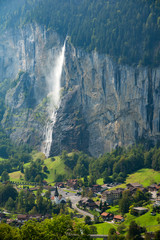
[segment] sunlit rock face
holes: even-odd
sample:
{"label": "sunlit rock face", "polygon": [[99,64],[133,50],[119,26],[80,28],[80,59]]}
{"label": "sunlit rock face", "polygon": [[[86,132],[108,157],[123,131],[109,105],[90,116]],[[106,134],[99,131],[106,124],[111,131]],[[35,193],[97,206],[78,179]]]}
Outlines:
{"label": "sunlit rock face", "polygon": [[[74,149],[82,150],[94,156],[98,156],[110,150],[118,145],[121,146],[132,144],[141,139],[150,139],[156,142],[160,137],[160,68],[154,69],[117,65],[108,55],[101,55],[96,52],[88,53],[71,45],[67,37],[61,81],[61,102],[56,111],[56,120],[53,126],[52,133],[52,143],[50,151],[50,155],[55,155],[60,154],[63,149],[70,151]],[[0,82],[4,82],[7,78],[11,84],[9,87],[5,98],[6,110],[2,122],[3,126],[6,131],[15,142],[20,143],[26,142],[41,150],[45,143],[46,135],[46,127],[50,120],[50,114],[53,109],[50,99],[50,95],[53,90],[50,86],[50,82],[53,68],[63,46],[64,40],[54,32],[48,31],[43,28],[36,25],[30,25],[16,32],[9,31],[0,38]]]}
{"label": "sunlit rock face", "polygon": [[[160,136],[160,69],[136,68],[116,64],[111,58],[106,55],[99,55],[97,52],[87,53],[79,49],[75,49],[70,43],[66,47],[64,73],[62,84],[67,88],[67,95],[62,99],[61,108],[58,110],[56,123],[54,127],[53,134],[52,154],[58,154],[64,147],[69,150],[73,147],[76,141],[76,136],[77,127],[70,123],[70,116],[75,114],[78,110],[80,115],[79,119],[83,119],[83,123],[76,122],[80,129],[81,134],[77,134],[81,140],[78,147],[86,150],[94,156],[98,156],[103,153],[109,151],[117,146],[127,146],[143,139],[149,139],[156,142]],[[54,135],[59,132],[59,136],[54,139]],[[74,143],[71,144],[71,138]],[[68,105],[68,107],[63,107]],[[61,129],[64,131],[59,131]]]}

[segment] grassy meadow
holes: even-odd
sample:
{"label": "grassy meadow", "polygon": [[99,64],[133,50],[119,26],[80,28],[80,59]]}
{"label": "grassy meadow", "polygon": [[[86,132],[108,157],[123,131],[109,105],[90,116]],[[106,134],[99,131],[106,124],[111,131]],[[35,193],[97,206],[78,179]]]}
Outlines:
{"label": "grassy meadow", "polygon": [[137,183],[141,184],[145,187],[146,187],[154,183],[160,183],[160,172],[158,171],[156,171],[152,169],[143,168],[145,169],[141,169],[136,172],[132,174],[129,174],[127,178],[126,179],[125,183],[112,188],[110,189],[112,190],[117,188],[118,187],[125,188],[126,186],[126,184],[131,183]]}
{"label": "grassy meadow", "polygon": [[[57,176],[60,175],[68,175],[71,173],[67,167],[65,165],[61,159],[60,156],[54,157],[54,160],[51,158],[46,159],[44,154],[42,153],[38,153],[34,152],[32,155],[32,158],[34,162],[36,159],[40,159],[44,161],[44,165],[46,165],[48,169],[48,173],[46,173],[47,177],[45,179],[48,183],[52,183],[55,182]],[[11,181],[18,182],[22,182],[22,181],[26,182],[24,179],[24,174],[19,171],[16,171],[9,174],[10,178]],[[24,169],[30,165],[30,163],[26,163],[25,165],[24,163]]]}

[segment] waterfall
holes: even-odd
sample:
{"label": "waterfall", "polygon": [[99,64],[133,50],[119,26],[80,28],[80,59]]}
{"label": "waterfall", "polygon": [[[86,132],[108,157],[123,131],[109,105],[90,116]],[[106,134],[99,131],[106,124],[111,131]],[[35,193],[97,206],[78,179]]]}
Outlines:
{"label": "waterfall", "polygon": [[60,94],[61,82],[61,78],[63,67],[64,60],[65,54],[65,41],[64,44],[61,50],[56,59],[54,66],[49,75],[47,79],[50,91],[49,95],[50,101],[50,106],[49,119],[48,119],[44,133],[44,139],[45,139],[42,145],[41,150],[45,155],[48,159],[52,142],[52,137],[53,127],[56,121],[57,109],[59,108],[60,104]]}

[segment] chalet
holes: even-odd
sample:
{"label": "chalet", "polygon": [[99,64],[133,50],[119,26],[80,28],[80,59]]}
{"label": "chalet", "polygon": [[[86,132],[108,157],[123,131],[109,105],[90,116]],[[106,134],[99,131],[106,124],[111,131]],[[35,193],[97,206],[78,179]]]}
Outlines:
{"label": "chalet", "polygon": [[93,201],[94,202],[89,202],[87,205],[87,207],[91,210],[98,208],[97,204]]}
{"label": "chalet", "polygon": [[155,202],[155,206],[160,206],[160,197],[157,197]]}
{"label": "chalet", "polygon": [[127,189],[129,189],[129,190],[133,188],[139,189],[143,188],[143,185],[138,183],[131,183],[127,184]]}
{"label": "chalet", "polygon": [[153,191],[157,191],[157,184],[153,184],[148,187],[148,191],[153,192]]}
{"label": "chalet", "polygon": [[71,188],[76,189],[78,188],[78,180],[76,179],[69,179],[67,182],[67,186]]}
{"label": "chalet", "polygon": [[146,213],[147,211],[148,213],[148,209],[143,207],[134,207],[133,210],[137,215],[142,215]]}
{"label": "chalet", "polygon": [[37,220],[39,223],[42,219],[44,217],[40,214],[36,214],[34,215],[29,215],[28,218],[30,220]]}
{"label": "chalet", "polygon": [[12,224],[14,220],[12,219],[7,219],[6,223],[8,224]]}
{"label": "chalet", "polygon": [[52,217],[52,215],[51,214],[47,214],[43,217],[46,219],[51,219]]}
{"label": "chalet", "polygon": [[107,184],[103,184],[102,186],[101,184],[101,192],[105,192],[103,191],[108,190],[108,185]]}
{"label": "chalet", "polygon": [[113,219],[114,222],[123,222],[124,220],[123,216],[119,215],[115,215]]}
{"label": "chalet", "polygon": [[101,186],[99,185],[93,185],[92,187],[92,191],[95,193],[102,191],[101,190]]}
{"label": "chalet", "polygon": [[101,214],[101,218],[102,217],[104,221],[109,221],[113,220],[114,215],[111,213],[104,212]]}
{"label": "chalet", "polygon": [[25,214],[21,214],[17,216],[17,219],[19,223],[22,223],[28,220],[28,216]]}
{"label": "chalet", "polygon": [[107,190],[103,192],[102,196],[106,201],[108,204],[113,204],[114,199],[115,200],[119,200],[121,198],[122,194],[122,191],[123,193],[124,189],[115,189],[117,190],[113,190],[109,191]]}
{"label": "chalet", "polygon": [[92,210],[99,207],[97,205],[92,199],[84,198],[79,201],[79,206],[83,207],[84,209],[85,207],[91,209]]}

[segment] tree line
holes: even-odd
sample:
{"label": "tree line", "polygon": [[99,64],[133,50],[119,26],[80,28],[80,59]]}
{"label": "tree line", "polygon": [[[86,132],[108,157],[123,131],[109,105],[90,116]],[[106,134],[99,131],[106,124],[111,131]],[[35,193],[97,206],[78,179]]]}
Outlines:
{"label": "tree line", "polygon": [[[160,171],[160,147],[156,146],[147,150],[143,144],[139,144],[134,146],[130,146],[127,148],[118,147],[110,153],[106,153],[98,158],[94,158],[82,152],[74,152],[71,154],[69,156],[65,150],[62,152],[61,159],[65,163],[66,167],[70,168],[73,172],[70,178],[77,178],[77,176],[80,178],[84,177],[85,186],[89,185],[90,186],[96,183],[96,179],[103,178],[105,184],[106,183],[116,182],[123,183],[128,175],[142,168],[151,168],[157,171]],[[65,179],[65,176],[62,176],[62,179]]]}
{"label": "tree line", "polygon": [[37,240],[45,239],[48,240],[52,239],[57,240],[62,240],[77,239],[85,240],[90,239],[89,234],[93,233],[89,226],[73,221],[69,216],[63,215],[53,215],[52,219],[47,219],[42,222],[30,221],[26,222],[20,229],[12,227],[6,224],[0,224],[0,239],[13,240],[26,240],[30,239]]}
{"label": "tree line", "polygon": [[[12,227],[4,223],[0,224],[0,239],[11,240],[29,240],[27,239],[38,240],[44,239],[48,240],[52,239],[57,240],[73,240],[71,239],[77,240],[81,239],[82,240],[87,240],[91,239],[90,234],[93,234],[93,230],[89,225],[85,225],[82,223],[72,220],[69,216],[63,215],[58,216],[54,215],[52,219],[47,219],[42,222],[30,221],[26,222],[20,229]],[[122,234],[117,235],[116,229],[112,227],[109,231],[108,236],[108,240],[141,240],[145,239],[146,240],[150,239],[150,235],[147,234],[146,229],[140,226],[133,220],[128,227],[127,235],[125,236]],[[159,240],[160,235],[160,231],[156,231],[154,235],[153,240]]]}

